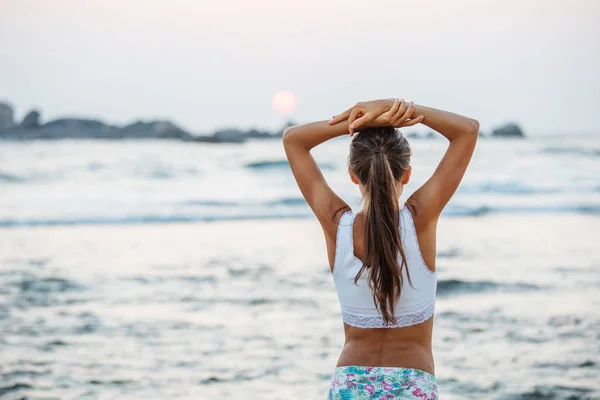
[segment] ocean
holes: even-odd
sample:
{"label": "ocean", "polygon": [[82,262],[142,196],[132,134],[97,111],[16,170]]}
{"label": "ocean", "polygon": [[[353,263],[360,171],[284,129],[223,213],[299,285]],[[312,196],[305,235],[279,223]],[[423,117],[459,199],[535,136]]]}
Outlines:
{"label": "ocean", "polygon": [[[326,399],[330,378],[343,343],[342,322],[320,227],[299,193],[278,140],[257,140],[242,144],[204,144],[163,140],[63,140],[55,141],[0,141],[0,399],[127,399],[132,398],[229,399]],[[440,219],[438,243],[438,290],[433,345],[441,399],[600,399],[600,135],[507,139],[482,138],[462,184]],[[314,150],[329,185],[357,210],[361,206],[358,190],[349,180],[346,164],[348,138],[338,138]],[[407,196],[431,175],[447,144],[443,139],[410,139],[413,150],[413,175],[404,192]]]}

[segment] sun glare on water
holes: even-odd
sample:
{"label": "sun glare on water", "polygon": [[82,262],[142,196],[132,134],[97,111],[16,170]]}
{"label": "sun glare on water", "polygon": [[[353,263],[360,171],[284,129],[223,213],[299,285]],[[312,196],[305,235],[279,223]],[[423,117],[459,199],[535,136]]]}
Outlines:
{"label": "sun glare on water", "polygon": [[296,110],[297,104],[297,100],[295,94],[289,91],[279,91],[273,95],[272,102],[272,109],[276,112],[282,114],[289,114]]}

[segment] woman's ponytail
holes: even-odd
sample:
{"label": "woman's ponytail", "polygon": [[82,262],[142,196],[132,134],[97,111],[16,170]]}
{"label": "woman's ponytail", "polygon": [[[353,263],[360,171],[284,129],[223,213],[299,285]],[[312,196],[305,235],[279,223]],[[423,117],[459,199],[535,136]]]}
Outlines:
{"label": "woman's ponytail", "polygon": [[[376,132],[360,132],[359,136],[374,135],[371,141],[362,141],[370,145],[370,161],[367,166],[366,160],[362,163],[367,170],[364,181],[357,175],[365,187],[368,195],[367,212],[365,226],[365,255],[362,267],[355,279],[356,283],[365,270],[369,272],[368,281],[373,293],[374,302],[382,316],[385,324],[396,324],[396,319],[394,313],[395,305],[399,297],[403,283],[402,269],[406,267],[406,258],[402,247],[399,226],[399,215],[398,194],[395,186],[403,173],[407,169],[410,156],[410,150],[406,141],[403,137],[394,131],[380,133],[381,129]],[[396,165],[391,163],[398,161],[386,153],[394,143],[407,144],[400,149],[404,148],[404,158],[408,157],[406,164]],[[398,254],[402,256],[399,264]],[[398,135],[403,139],[398,141]],[[352,150],[350,160],[352,162]]]}

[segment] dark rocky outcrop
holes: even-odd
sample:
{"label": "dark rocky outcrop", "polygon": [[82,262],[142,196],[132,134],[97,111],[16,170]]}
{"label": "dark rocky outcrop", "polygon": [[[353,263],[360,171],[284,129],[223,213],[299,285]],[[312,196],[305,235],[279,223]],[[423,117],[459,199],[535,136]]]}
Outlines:
{"label": "dark rocky outcrop", "polygon": [[252,129],[246,133],[246,136],[250,139],[266,139],[274,137],[272,136],[274,135],[269,132],[265,131],[261,131],[254,129]]}
{"label": "dark rocky outcrop", "polygon": [[235,129],[227,129],[225,130],[220,130],[215,132],[213,136],[216,142],[242,143],[246,141],[248,138],[245,132],[240,131]]}
{"label": "dark rocky outcrop", "polygon": [[215,143],[243,143],[250,139],[271,139],[277,137],[277,135],[266,131],[261,131],[254,129],[247,131],[242,131],[234,129],[226,129],[224,130],[220,130],[211,135],[204,135],[194,136],[188,140],[196,142]]}
{"label": "dark rocky outcrop", "polygon": [[106,124],[100,120],[76,118],[62,118],[40,124],[40,112],[36,110],[30,111],[19,125],[14,125],[13,112],[11,105],[0,103],[0,139],[17,140],[44,140],[67,139],[172,139],[193,142],[216,143],[242,143],[250,139],[267,139],[281,136],[276,133],[254,129],[247,131],[243,131],[236,129],[230,129],[220,130],[211,135],[195,136],[167,120],[145,121],[140,121],[121,127]]}
{"label": "dark rocky outcrop", "polygon": [[188,140],[192,139],[192,135],[169,121],[154,121],[148,122],[138,121],[119,129],[119,138],[164,138]]}
{"label": "dark rocky outcrop", "polygon": [[524,133],[518,125],[513,123],[511,123],[495,129],[491,132],[493,137],[524,137]]}
{"label": "dark rocky outcrop", "polygon": [[6,130],[13,129],[15,125],[14,120],[14,112],[12,106],[6,103],[0,103],[0,131]]}
{"label": "dark rocky outcrop", "polygon": [[[263,131],[255,129],[245,131],[232,128],[220,130],[211,135],[193,135],[168,120],[140,121],[121,127],[106,124],[100,120],[75,118],[63,118],[54,120],[44,124],[40,122],[40,112],[36,110],[30,111],[19,125],[15,125],[13,107],[6,103],[0,103],[0,139],[17,140],[46,139],[167,139],[206,143],[243,143],[249,140],[281,138],[284,128],[295,125],[290,121],[282,129],[275,132]],[[508,124],[492,131],[491,137],[524,137],[523,132],[517,124]],[[405,135],[410,138],[435,138],[440,137],[435,132],[429,131],[423,134],[409,132]]]}
{"label": "dark rocky outcrop", "polygon": [[42,125],[39,129],[35,130],[40,138],[52,139],[73,138],[115,138],[120,137],[118,133],[118,128],[114,126],[106,125],[102,121],[90,119],[64,118],[51,121]]}
{"label": "dark rocky outcrop", "polygon": [[[36,128],[22,128],[21,125],[0,133],[0,138],[21,140],[44,139],[49,140],[71,138],[81,139],[92,138],[114,138],[118,137],[118,130],[116,127],[107,125],[100,121],[85,119],[64,118],[51,121]],[[34,123],[34,116],[28,122]]]}
{"label": "dark rocky outcrop", "polygon": [[40,114],[41,113],[36,110],[32,110],[25,116],[23,120],[19,126],[20,129],[36,129],[40,127]]}

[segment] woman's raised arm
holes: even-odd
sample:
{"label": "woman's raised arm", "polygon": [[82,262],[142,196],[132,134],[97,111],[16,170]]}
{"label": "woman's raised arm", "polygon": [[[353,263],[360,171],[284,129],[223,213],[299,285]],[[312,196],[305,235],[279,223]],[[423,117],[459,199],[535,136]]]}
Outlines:
{"label": "woman's raised arm", "polygon": [[[417,118],[402,122],[395,122],[391,125],[398,127],[411,125],[415,122],[419,122],[430,127],[440,133],[449,140],[449,147],[430,179],[413,194],[406,202],[411,205],[421,224],[429,225],[436,222],[443,209],[454,193],[463,177],[474,150],[479,131],[479,124],[476,120],[460,115],[445,111],[411,103],[412,115],[417,115]],[[350,131],[356,131],[385,123],[371,102],[359,103],[333,119],[329,123],[335,126],[343,121],[349,126]],[[396,104],[392,98],[387,100],[379,100],[378,106],[392,108]]]}
{"label": "woman's raised arm", "polygon": [[283,144],[287,158],[295,179],[304,197],[318,219],[328,239],[335,239],[337,228],[337,221],[336,217],[340,211],[349,209],[348,205],[330,188],[323,176],[319,167],[310,152],[311,149],[328,140],[349,133],[347,121],[332,126],[326,121],[320,121],[292,127],[285,129],[283,136]]}
{"label": "woman's raised arm", "polygon": [[433,174],[406,202],[412,205],[421,223],[435,223],[442,211],[457,189],[469,164],[474,151],[479,132],[479,122],[471,118],[445,111],[423,106],[417,104],[415,112],[424,117],[422,123],[440,133],[449,140],[449,146]]}
{"label": "woman's raised arm", "polygon": [[[337,218],[341,211],[348,210],[349,206],[331,190],[324,178],[316,162],[310,153],[311,149],[332,138],[351,133],[348,117],[359,118],[365,114],[351,108],[337,118],[339,122],[325,121],[315,122],[288,128],[284,131],[283,142],[287,158],[298,185],[304,197],[320,222],[328,238],[335,238],[337,231]],[[414,104],[408,104],[403,101],[391,99],[391,100],[377,100],[358,104],[367,108],[373,124],[405,126],[415,124],[422,120],[423,116],[410,120],[414,113]]]}

